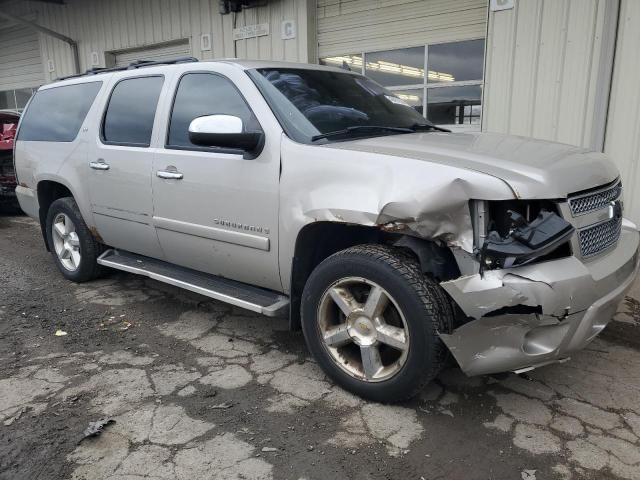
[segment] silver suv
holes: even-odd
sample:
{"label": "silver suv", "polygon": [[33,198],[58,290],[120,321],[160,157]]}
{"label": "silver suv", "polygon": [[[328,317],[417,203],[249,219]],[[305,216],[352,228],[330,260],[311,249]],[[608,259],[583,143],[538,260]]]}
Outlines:
{"label": "silver suv", "polygon": [[266,315],[289,314],[291,329],[302,328],[309,349],[328,376],[351,392],[380,402],[409,398],[437,374],[450,351],[467,375],[524,370],[563,360],[589,343],[606,325],[637,272],[639,236],[636,226],[622,217],[622,188],[617,169],[604,155],[567,145],[494,134],[454,134],[432,124],[396,95],[360,74],[312,65],[227,60],[201,63],[185,59],[164,63],[140,62],[125,68],[95,70],[42,87],[31,100],[19,125],[15,153],[18,198],[24,211],[40,222],[46,246],[64,277],[77,282],[93,280],[107,267],[140,274]]}

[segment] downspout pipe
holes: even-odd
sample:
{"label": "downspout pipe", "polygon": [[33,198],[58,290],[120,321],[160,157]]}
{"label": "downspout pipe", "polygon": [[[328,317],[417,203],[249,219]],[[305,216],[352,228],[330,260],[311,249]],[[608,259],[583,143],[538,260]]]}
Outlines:
{"label": "downspout pipe", "polygon": [[80,73],[80,66],[78,48],[77,42],[71,38],[29,20],[24,19],[2,11],[0,9],[0,17],[2,17],[17,23],[25,25],[37,31],[60,40],[68,44],[71,49],[73,61],[73,65],[75,70],[73,73],[76,74]]}

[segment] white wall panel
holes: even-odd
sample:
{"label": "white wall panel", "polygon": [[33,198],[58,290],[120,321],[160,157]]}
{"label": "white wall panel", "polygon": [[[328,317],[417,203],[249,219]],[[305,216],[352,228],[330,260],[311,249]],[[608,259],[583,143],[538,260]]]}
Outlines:
{"label": "white wall panel", "polygon": [[640,62],[640,0],[623,0],[621,4],[620,18],[613,79],[605,145],[605,151],[616,163],[621,173],[625,191],[625,214],[640,226]]}
{"label": "white wall panel", "polygon": [[[315,2],[311,0],[269,0],[267,6],[244,10],[235,16],[236,27],[261,23],[270,23],[270,35],[244,40],[233,42],[234,14],[220,15],[217,0],[67,0],[64,5],[30,1],[19,2],[36,14],[39,23],[78,41],[81,70],[91,69],[91,52],[98,52],[101,66],[105,66],[105,54],[181,40],[190,41],[192,55],[202,60],[230,57],[295,61],[316,61],[315,42],[312,35],[311,42],[307,33],[315,31]],[[47,81],[74,73],[70,47],[62,41],[40,34],[42,60],[45,65],[49,59],[54,61],[55,71],[44,74]],[[281,24],[283,20],[296,20],[297,34],[295,39],[281,40]],[[208,51],[200,51],[200,40],[202,33],[211,35],[212,49]]]}
{"label": "white wall panel", "polygon": [[415,0],[411,1],[391,0],[319,0],[317,17],[319,54],[320,57],[376,50],[380,50],[475,38],[484,38],[486,31],[487,7],[488,0]]}
{"label": "white wall panel", "polygon": [[611,78],[618,2],[614,0],[516,0],[514,9],[490,12],[488,26],[483,115],[483,130],[528,136],[584,146],[599,150],[603,147],[605,118]]}

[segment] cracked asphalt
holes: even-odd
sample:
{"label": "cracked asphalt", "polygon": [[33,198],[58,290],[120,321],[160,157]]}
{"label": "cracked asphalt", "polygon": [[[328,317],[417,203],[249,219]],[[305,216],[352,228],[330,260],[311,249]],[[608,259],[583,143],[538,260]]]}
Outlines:
{"label": "cracked asphalt", "polygon": [[[288,332],[286,318],[266,318],[136,276],[115,272],[100,281],[78,285],[63,280],[46,251],[37,225],[27,217],[0,217],[0,479],[156,479],[461,479],[640,479],[640,283],[623,303],[616,318],[599,339],[566,363],[548,366],[518,377],[513,374],[467,378],[453,364],[416,399],[401,405],[389,406],[362,401],[330,383],[306,352],[301,333]],[[98,437],[82,438],[89,422],[103,418],[115,419]],[[58,329],[68,334],[56,337]]]}

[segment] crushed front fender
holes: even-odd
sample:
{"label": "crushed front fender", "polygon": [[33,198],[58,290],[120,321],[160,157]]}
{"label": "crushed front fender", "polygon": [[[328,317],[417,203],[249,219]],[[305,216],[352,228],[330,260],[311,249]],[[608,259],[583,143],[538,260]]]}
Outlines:
{"label": "crushed front fender", "polygon": [[[586,263],[572,257],[509,269],[486,271],[483,278],[477,273],[440,284],[470,320],[449,334],[440,333],[441,338],[466,373],[472,375],[527,369],[563,359],[590,342],[608,323],[638,272],[638,249],[640,242],[638,231],[632,228],[624,228],[616,249]],[[510,313],[518,307],[530,307],[530,314]]]}

